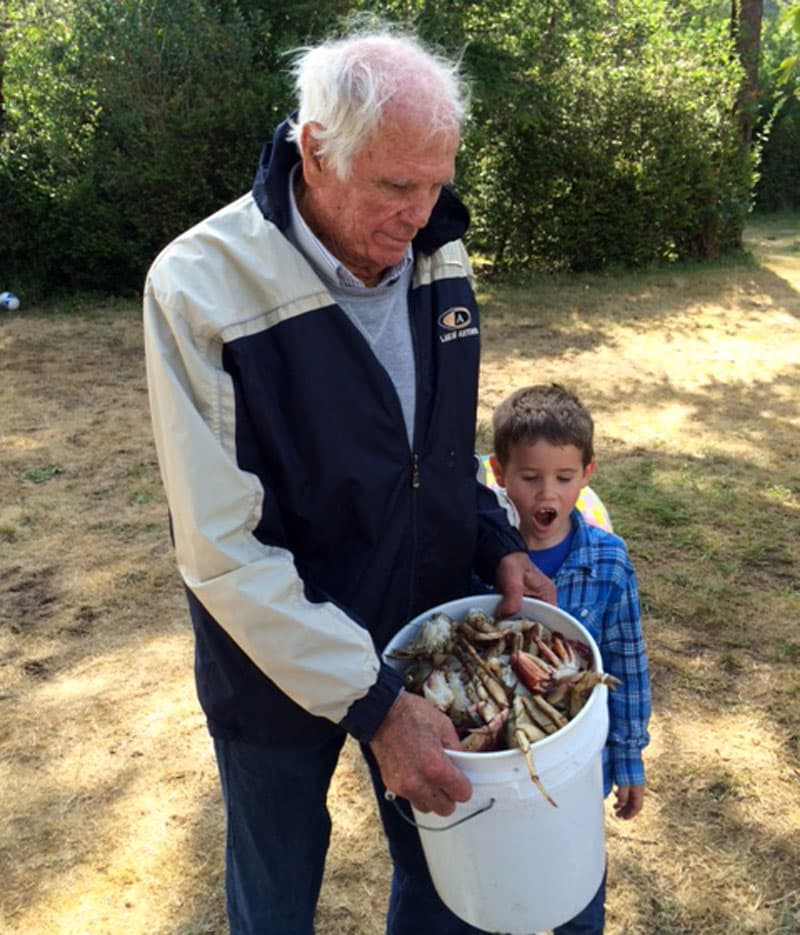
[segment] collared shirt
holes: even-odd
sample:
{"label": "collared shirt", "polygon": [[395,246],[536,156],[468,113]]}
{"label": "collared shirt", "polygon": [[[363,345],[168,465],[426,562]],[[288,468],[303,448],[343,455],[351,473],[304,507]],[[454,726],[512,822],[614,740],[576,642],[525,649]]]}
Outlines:
{"label": "collared shirt", "polygon": [[398,397],[410,448],[413,444],[416,403],[416,369],[408,306],[408,294],[413,275],[413,251],[409,243],[403,261],[384,271],[378,286],[366,286],[355,276],[326,248],[309,227],[299,210],[294,193],[294,183],[299,167],[294,167],[289,183],[290,222],[286,232],[289,239],[306,257],[330,292],[332,297],[363,336],[391,379]]}
{"label": "collared shirt", "polygon": [[651,710],[648,662],[641,628],[638,586],[635,572],[623,540],[618,536],[587,524],[576,508],[572,514],[573,541],[570,551],[554,578],[557,589],[558,606],[573,616],[588,630],[597,643],[602,657],[604,671],[620,679],[622,684],[609,693],[609,734],[603,753],[604,788],[607,795],[613,785],[640,785],[646,782],[641,750],[649,743],[648,724]]}

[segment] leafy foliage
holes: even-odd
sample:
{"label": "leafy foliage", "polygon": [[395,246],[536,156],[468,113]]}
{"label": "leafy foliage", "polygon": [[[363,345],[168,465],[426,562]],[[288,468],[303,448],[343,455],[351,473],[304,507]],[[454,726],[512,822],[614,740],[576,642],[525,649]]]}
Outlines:
{"label": "leafy foliage", "polygon": [[[557,53],[544,30],[537,46],[525,38],[507,50],[502,62],[488,47],[497,69],[492,83],[478,83],[481,114],[469,142],[474,149],[467,165],[467,182],[477,202],[475,239],[501,269],[532,265],[582,270],[615,264],[636,265],[687,258],[704,259],[737,245],[749,206],[752,167],[749,153],[741,146],[731,117],[740,71],[727,54],[728,40],[718,22],[694,34],[668,4],[593,3],[595,29],[562,24]],[[487,71],[478,66],[479,81]]]}
{"label": "leafy foliage", "polygon": [[414,27],[427,40],[461,55],[473,85],[473,118],[466,131],[458,187],[473,213],[470,246],[486,254],[497,270],[524,267],[588,269],[713,256],[738,244],[753,181],[752,156],[737,142],[732,112],[741,72],[730,54],[726,2],[662,0],[455,0],[443,5],[426,0],[319,0],[290,3],[274,0],[8,0],[0,59],[0,193],[5,209],[0,244],[6,285],[136,291],[154,254],[177,233],[248,188],[261,143],[292,106],[285,53],[340,26],[345,15],[372,12]]}
{"label": "leafy foliage", "polygon": [[7,34],[5,83],[6,113],[0,160],[0,194],[8,211],[0,236],[9,267],[27,281],[54,287],[96,287],[122,291],[138,288],[149,259],[178,232],[248,187],[261,144],[273,121],[291,105],[282,52],[300,36],[298,3],[290,16],[277,4],[245,14],[234,1],[214,6],[201,0],[41,0],[18,6],[14,24]]}
{"label": "leafy foliage", "polygon": [[764,63],[761,87],[761,170],[756,189],[756,204],[759,209],[770,211],[796,209],[800,208],[800,83],[800,4],[794,3],[783,8],[770,22],[764,36]]}

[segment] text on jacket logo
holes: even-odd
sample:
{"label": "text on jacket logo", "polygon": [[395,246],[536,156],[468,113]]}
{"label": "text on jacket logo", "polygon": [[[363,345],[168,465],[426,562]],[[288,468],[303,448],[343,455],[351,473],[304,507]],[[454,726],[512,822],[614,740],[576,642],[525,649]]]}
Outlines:
{"label": "text on jacket logo", "polygon": [[478,327],[470,327],[472,320],[472,315],[467,307],[453,307],[443,312],[439,317],[438,322],[440,326],[446,333],[438,335],[440,342],[445,343],[454,339],[477,335]]}

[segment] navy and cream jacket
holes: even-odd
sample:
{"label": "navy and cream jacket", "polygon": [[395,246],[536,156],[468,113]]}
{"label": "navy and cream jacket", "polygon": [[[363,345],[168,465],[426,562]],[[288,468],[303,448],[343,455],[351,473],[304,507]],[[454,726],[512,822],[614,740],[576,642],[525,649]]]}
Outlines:
{"label": "navy and cream jacket", "polygon": [[144,299],[144,327],[148,384],[155,440],[179,568],[186,588],[196,639],[195,667],[198,693],[212,733],[256,742],[347,731],[368,742],[400,691],[399,676],[381,661],[381,649],[410,618],[441,602],[467,594],[472,564],[490,581],[501,556],[525,547],[492,493],[476,481],[474,446],[479,357],[479,321],[468,260],[460,238],[467,226],[467,212],[453,194],[444,190],[428,225],[414,241],[414,276],[408,299],[417,371],[416,415],[413,446],[409,446],[400,404],[388,374],[304,258],[283,235],[289,219],[288,173],[299,157],[282,124],[264,151],[253,190],[177,238],[159,255],[148,274]]}

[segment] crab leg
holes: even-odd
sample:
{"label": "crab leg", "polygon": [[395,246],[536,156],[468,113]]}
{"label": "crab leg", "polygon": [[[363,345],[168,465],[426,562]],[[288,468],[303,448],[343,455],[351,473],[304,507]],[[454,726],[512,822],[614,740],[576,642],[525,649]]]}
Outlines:
{"label": "crab leg", "polygon": [[532,740],[540,739],[544,734],[538,727],[527,720],[525,708],[522,698],[518,696],[514,700],[514,710],[513,735],[515,744],[521,751],[525,758],[531,780],[541,794],[552,806],[557,807],[557,803],[552,799],[545,789],[538,774],[533,755],[532,746]]}

